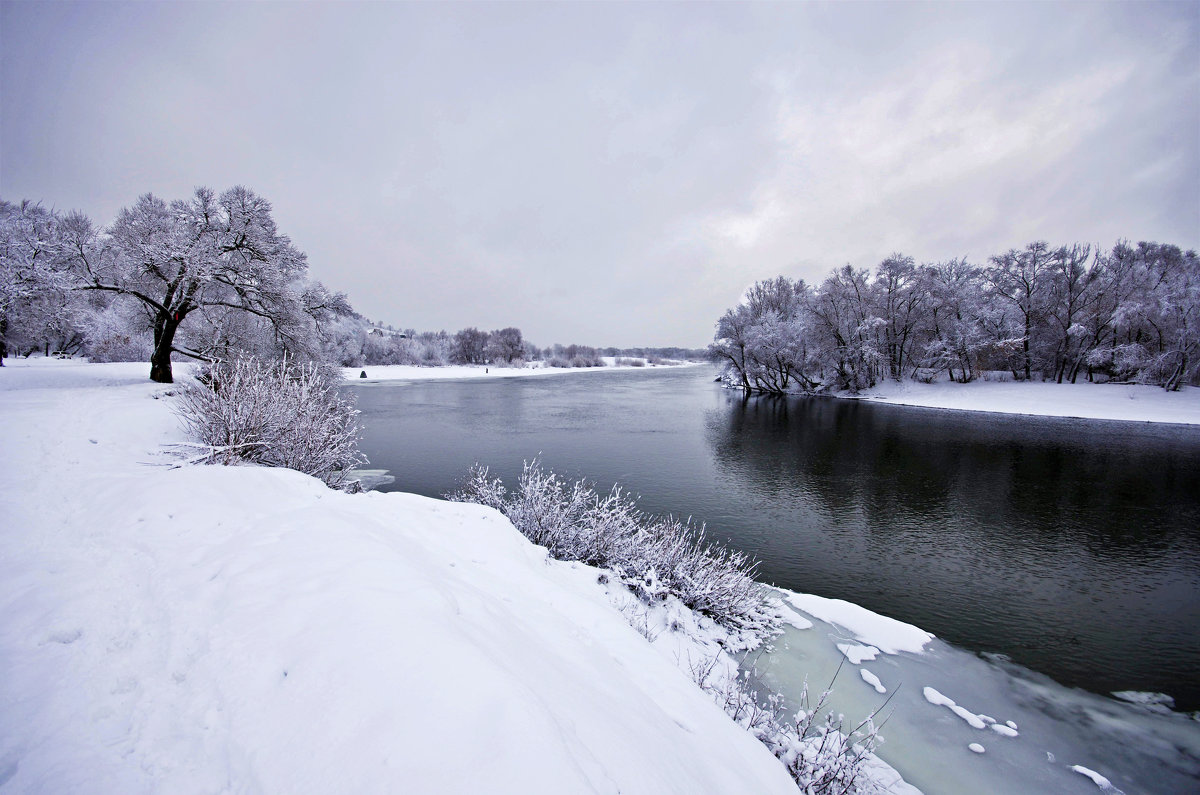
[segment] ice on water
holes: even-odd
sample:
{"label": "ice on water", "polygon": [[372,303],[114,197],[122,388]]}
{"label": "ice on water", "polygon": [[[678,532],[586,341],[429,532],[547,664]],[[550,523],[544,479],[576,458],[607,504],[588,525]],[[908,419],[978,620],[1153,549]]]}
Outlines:
{"label": "ice on water", "polygon": [[[954,647],[913,627],[905,633],[896,633],[897,625],[854,605],[839,613],[842,602],[781,592],[787,603],[813,619],[809,630],[789,628],[770,653],[758,657],[755,664],[765,684],[783,693],[790,706],[806,684],[817,693],[833,680],[832,708],[852,725],[887,703],[875,722],[886,717],[878,754],[908,781],[926,793],[965,792],[1014,793],[1049,792],[1085,795],[1105,786],[1082,770],[1103,778],[1112,792],[1176,793],[1195,790],[1200,777],[1200,725],[1188,715],[1146,709],[1165,702],[1155,696],[1133,696],[1130,703],[1065,687],[1000,657],[976,655]],[[856,677],[844,669],[845,663],[872,660]],[[907,635],[912,643],[897,642],[896,635]],[[880,693],[873,678],[888,692]]]}

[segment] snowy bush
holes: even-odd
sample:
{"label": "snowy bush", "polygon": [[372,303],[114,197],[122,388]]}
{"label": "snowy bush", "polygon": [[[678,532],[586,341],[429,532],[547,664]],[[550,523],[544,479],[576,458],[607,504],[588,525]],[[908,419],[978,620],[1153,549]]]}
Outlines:
{"label": "snowy bush", "polygon": [[732,719],[756,737],[782,761],[802,792],[814,795],[874,795],[888,790],[877,785],[867,772],[873,752],[881,741],[874,720],[877,710],[847,732],[842,715],[835,715],[827,708],[833,685],[824,691],[815,704],[811,704],[807,682],[803,687],[796,712],[788,718],[783,697],[776,693],[763,698],[751,688],[748,671],[726,671],[719,664],[721,656],[717,655],[691,666],[694,681],[719,704]]}
{"label": "snowy bush", "polygon": [[484,504],[502,511],[532,542],[545,546],[555,559],[579,561],[613,571],[634,592],[647,601],[669,594],[733,631],[770,632],[777,628],[778,616],[761,586],[752,579],[755,564],[743,554],[704,540],[704,529],[670,517],[651,517],[638,509],[635,501],[618,487],[603,496],[581,481],[568,483],[536,461],[526,463],[515,493],[509,493],[499,479],[490,479],[487,468],[475,465],[462,489],[448,496],[451,500]]}
{"label": "snowy bush", "polygon": [[368,462],[358,449],[361,432],[355,407],[337,392],[335,379],[327,371],[313,364],[299,365],[289,360],[269,361],[247,358],[205,369],[195,384],[187,384],[180,392],[178,412],[187,431],[197,441],[211,448],[210,460],[228,463],[236,459],[267,465],[293,469],[322,478],[329,486],[341,486],[347,470]]}

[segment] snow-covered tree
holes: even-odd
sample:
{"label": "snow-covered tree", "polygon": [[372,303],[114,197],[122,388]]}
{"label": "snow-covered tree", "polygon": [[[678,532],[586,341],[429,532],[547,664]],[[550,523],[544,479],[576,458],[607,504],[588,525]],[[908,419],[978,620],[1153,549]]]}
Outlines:
{"label": "snow-covered tree", "polygon": [[873,386],[879,380],[886,360],[879,344],[879,330],[887,322],[874,313],[875,299],[866,269],[856,270],[847,265],[834,271],[817,290],[810,309],[815,321],[812,327],[817,336],[817,343],[836,388],[855,392]]}
{"label": "snow-covered tree", "polygon": [[65,267],[64,229],[77,220],[75,215],[64,218],[34,202],[12,203],[0,200],[0,366],[12,348],[23,349],[26,354],[34,350],[75,350],[83,343],[81,324],[85,310],[82,300],[70,292]]}
{"label": "snow-covered tree", "polygon": [[929,302],[929,291],[922,272],[918,270],[912,257],[894,253],[877,267],[874,283],[874,289],[878,304],[876,315],[885,321],[880,328],[883,337],[882,349],[887,361],[889,375],[898,381],[910,369],[921,323],[925,320]]}
{"label": "snow-covered tree", "polygon": [[513,327],[509,327],[493,331],[488,335],[487,350],[487,359],[492,362],[510,364],[514,361],[525,358],[524,344],[520,329]]}
{"label": "snow-covered tree", "polygon": [[923,267],[925,282],[929,291],[929,309],[925,320],[927,336],[921,358],[922,367],[937,371],[945,368],[950,379],[967,383],[979,376],[981,368],[981,359],[989,349],[992,341],[987,331],[989,308],[983,297],[983,282],[981,270],[961,259]]}
{"label": "snow-covered tree", "polygon": [[451,361],[462,364],[485,364],[487,360],[488,333],[472,327],[461,330],[454,335],[451,351]]}
{"label": "snow-covered tree", "polygon": [[986,272],[986,276],[995,295],[1016,310],[1017,330],[1014,336],[1019,335],[1022,342],[1022,353],[1021,363],[1026,381],[1032,377],[1033,361],[1033,339],[1034,329],[1044,316],[1044,293],[1047,288],[1047,277],[1053,255],[1048,243],[1037,240],[1020,250],[1012,249],[1005,253],[991,258],[993,264]]}
{"label": "snow-covered tree", "polygon": [[1123,361],[1126,370],[1136,369],[1136,379],[1172,390],[1186,383],[1194,383],[1200,373],[1200,259],[1194,251],[1183,252],[1175,246],[1143,242],[1134,247],[1119,243],[1112,256],[1127,267],[1128,277],[1136,285],[1119,309],[1114,337],[1113,360],[1118,367]]}
{"label": "snow-covered tree", "polygon": [[[217,195],[208,188],[198,188],[190,199],[168,202],[146,193],[132,207],[121,210],[112,226],[101,236],[92,231],[90,224],[79,224],[72,237],[71,260],[83,289],[109,292],[139,301],[148,313],[153,332],[150,379],[165,383],[172,382],[171,352],[205,358],[203,354],[176,343],[180,326],[194,313],[209,313],[208,326],[224,329],[239,312],[264,320],[276,342],[285,350],[314,350],[312,310],[324,311],[322,295],[310,296],[304,280],[308,261],[275,226],[269,202],[241,185]],[[314,298],[319,306],[305,305]]]}
{"label": "snow-covered tree", "polygon": [[727,377],[747,392],[752,391],[750,376],[752,361],[748,351],[751,344],[752,329],[756,320],[749,305],[744,303],[726,311],[718,321],[714,342],[709,348],[709,357],[721,364]]}
{"label": "snow-covered tree", "polygon": [[1053,252],[1047,276],[1045,360],[1047,375],[1061,384],[1065,378],[1073,382],[1086,358],[1089,335],[1085,322],[1093,311],[1098,295],[1094,268],[1089,266],[1091,246],[1077,245],[1060,247]]}
{"label": "snow-covered tree", "polygon": [[1200,259],[1195,252],[1155,243],[1119,244],[1106,256],[1085,245],[1053,247],[1041,241],[991,258],[987,269],[959,260],[917,267],[911,258],[892,254],[872,274],[847,265],[834,271],[816,290],[783,277],[754,284],[739,303],[719,319],[709,357],[724,365],[725,380],[749,392],[777,393],[826,389],[861,390],[887,376],[932,378],[942,370],[953,380],[969,382],[986,370],[1009,369],[1017,377],[1075,381],[1080,376],[1136,380],[1174,389],[1200,380]]}
{"label": "snow-covered tree", "polygon": [[726,377],[746,391],[781,394],[795,388],[810,390],[819,385],[819,365],[810,354],[809,312],[810,290],[802,280],[794,282],[782,277],[756,283],[747,291],[744,302],[725,313],[718,323],[715,341],[709,348],[709,357],[724,364]]}

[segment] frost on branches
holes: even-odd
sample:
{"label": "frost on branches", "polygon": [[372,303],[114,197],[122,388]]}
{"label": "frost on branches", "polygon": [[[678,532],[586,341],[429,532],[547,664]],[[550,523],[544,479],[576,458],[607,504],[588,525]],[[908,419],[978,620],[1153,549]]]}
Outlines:
{"label": "frost on branches", "polygon": [[[275,226],[269,201],[240,185],[217,195],[208,188],[198,188],[190,200],[167,202],[148,193],[120,212],[111,227],[96,231],[83,216],[74,216],[62,248],[77,288],[138,301],[152,327],[151,380],[168,383],[172,382],[171,352],[209,360],[225,358],[240,345],[231,344],[231,333],[242,342],[265,336],[273,351],[265,351],[261,342],[248,346],[260,354],[285,352],[312,358],[318,349],[317,328],[320,321],[349,308],[343,296],[329,294],[322,286],[306,282],[307,259]],[[201,350],[186,346],[179,329],[190,316],[197,333],[188,341]]]}
{"label": "frost on branches", "polygon": [[830,390],[861,391],[886,378],[930,381],[944,373],[951,381],[970,382],[986,371],[1010,371],[1014,380],[1091,381],[1130,381],[1158,385],[1168,390],[1200,383],[1200,259],[1195,252],[1157,243],[1119,243],[1108,253],[1080,245],[1053,248],[1041,241],[992,257],[985,268],[961,260],[919,265],[910,257],[894,254],[879,264],[874,273],[845,265],[816,287],[782,277],[753,285],[740,304],[720,317],[709,356],[725,365],[725,381],[748,392],[776,394]]}
{"label": "frost on branches", "polygon": [[239,460],[270,466],[290,468],[320,478],[333,487],[344,485],[346,472],[368,462],[357,446],[362,436],[354,404],[338,394],[335,380],[313,364],[297,364],[287,359],[272,361],[243,358],[206,369],[197,383],[184,385],[180,395],[178,413],[189,435],[210,449],[204,458],[212,462],[230,463]]}
{"label": "frost on branches", "polygon": [[610,570],[636,594],[650,601],[668,593],[733,633],[747,632],[763,638],[779,628],[778,610],[752,575],[756,565],[743,554],[706,541],[703,529],[670,517],[651,517],[636,508],[636,502],[618,487],[603,496],[582,482],[567,483],[536,461],[526,463],[517,488],[511,495],[498,479],[489,479],[487,467],[473,467],[463,488],[447,497],[455,501],[480,503],[499,510],[530,540],[547,548],[551,556],[560,560],[573,560]]}
{"label": "frost on branches", "polygon": [[829,710],[832,685],[824,690],[814,705],[806,680],[795,709],[790,715],[781,694],[772,694],[764,698],[751,687],[750,677],[756,674],[753,668],[743,670],[723,666],[721,656],[715,656],[690,665],[691,678],[737,723],[767,747],[783,764],[802,792],[811,795],[882,795],[896,791],[889,785],[899,777],[880,763],[874,752],[882,741],[875,719],[886,706],[888,702],[848,730],[843,716]]}

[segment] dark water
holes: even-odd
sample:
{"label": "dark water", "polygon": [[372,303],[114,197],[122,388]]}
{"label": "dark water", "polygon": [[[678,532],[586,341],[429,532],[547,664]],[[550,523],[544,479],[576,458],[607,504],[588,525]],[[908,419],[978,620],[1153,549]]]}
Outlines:
{"label": "dark water", "polygon": [[691,517],[706,523],[711,534],[760,559],[761,579],[791,589],[845,599],[918,626],[971,651],[1003,654],[1064,684],[1101,692],[1139,690],[1169,693],[1181,709],[1200,709],[1200,429],[1177,426],[1023,417],[908,408],[820,398],[752,399],[718,388],[708,367],[479,381],[356,386],[372,466],[392,470],[396,489],[436,496],[454,488],[475,460],[513,484],[524,460],[538,456],[559,474],[588,477],[604,489],[617,481],[641,497],[642,508]]}

